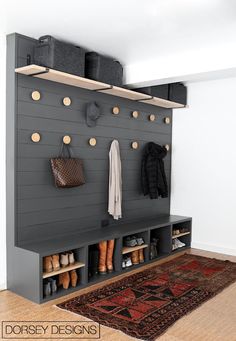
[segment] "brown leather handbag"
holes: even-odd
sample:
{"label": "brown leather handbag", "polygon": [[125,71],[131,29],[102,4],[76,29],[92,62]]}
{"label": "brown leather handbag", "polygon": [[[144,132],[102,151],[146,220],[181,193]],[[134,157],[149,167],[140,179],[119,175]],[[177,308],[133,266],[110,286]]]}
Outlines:
{"label": "brown leather handbag", "polygon": [[[56,187],[63,188],[68,188],[80,186],[85,184],[85,179],[83,169],[83,161],[77,158],[72,158],[71,150],[69,146],[63,143],[61,149],[60,156],[59,154],[58,158],[53,158],[50,160],[52,172],[55,180]],[[68,153],[68,157],[64,157],[65,147]]]}

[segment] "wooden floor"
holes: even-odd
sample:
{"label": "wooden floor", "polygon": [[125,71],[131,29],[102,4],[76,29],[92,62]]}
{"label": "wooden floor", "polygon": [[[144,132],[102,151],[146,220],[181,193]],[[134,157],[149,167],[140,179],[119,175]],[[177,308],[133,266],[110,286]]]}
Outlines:
{"label": "wooden floor", "polygon": [[[158,338],[158,341],[236,341],[236,282],[214,298],[210,300],[194,311],[190,314],[177,321],[173,326],[169,328],[165,334]],[[42,320],[51,321],[72,321],[81,320],[81,316],[59,309],[54,305],[65,300],[65,297],[40,305],[35,304],[6,290],[0,293],[0,321],[13,320],[17,321],[21,320],[38,321]],[[101,336],[100,340],[105,341],[117,341],[134,340],[134,339],[116,330],[101,326]],[[189,253],[210,257],[214,257],[223,260],[227,259],[236,262],[236,257],[223,255],[194,249],[190,249]],[[100,283],[67,296],[66,299],[94,290],[104,285]],[[104,284],[108,284],[124,277],[123,273],[115,279],[107,280]],[[140,271],[145,268],[153,266],[155,262],[142,268],[128,273],[127,275]],[[155,263],[158,264],[167,261],[163,260]],[[181,255],[180,254],[167,258],[169,259]],[[66,340],[59,338],[55,340]],[[0,335],[1,340],[10,340],[8,339],[2,339]],[[86,320],[83,316],[82,320]],[[34,340],[29,338],[26,340]]]}

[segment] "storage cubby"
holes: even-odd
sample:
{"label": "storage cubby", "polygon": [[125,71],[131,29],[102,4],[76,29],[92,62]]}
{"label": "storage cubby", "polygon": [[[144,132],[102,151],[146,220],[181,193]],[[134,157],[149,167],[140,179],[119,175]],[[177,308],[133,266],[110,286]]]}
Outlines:
{"label": "storage cubby", "polygon": [[[159,258],[163,256],[167,255],[171,253],[171,226],[163,226],[163,227],[152,229],[150,233],[150,244],[151,244],[153,239],[157,240],[157,255],[152,258],[150,253],[149,254],[149,259],[152,260],[156,258]],[[152,251],[150,246],[150,252],[151,252]]]}
{"label": "storage cubby", "polygon": [[[106,259],[105,262],[105,266],[107,266],[107,260],[110,246],[108,242],[113,240],[109,239],[105,241],[101,241],[101,243],[105,242],[106,244],[106,251],[103,251],[99,248],[99,243],[89,245],[88,248],[88,282],[98,282],[106,279],[112,277],[120,271],[120,240],[121,239],[118,238],[114,239],[114,244],[112,260],[113,270],[108,272],[108,268],[105,274],[101,274],[99,271],[99,260],[100,256],[104,259]],[[104,252],[104,256],[99,254],[103,252]]]}
{"label": "storage cubby", "polygon": [[172,252],[174,252],[182,250],[186,248],[190,247],[191,243],[191,228],[192,222],[190,221],[184,221],[186,222],[176,223],[178,224],[173,224],[172,229]]}
{"label": "storage cubby", "polygon": [[[42,281],[41,294],[44,301],[55,298],[62,295],[76,290],[85,284],[86,280],[85,267],[85,248],[79,248],[49,255],[42,258],[42,264],[43,268],[42,275]],[[46,257],[49,264],[51,260],[52,271],[46,271],[45,266],[45,261]],[[54,270],[54,266],[59,263],[59,268]],[[64,281],[68,287],[68,288],[63,287],[65,286]],[[53,259],[57,259],[57,262],[53,261]],[[67,260],[68,264],[66,265]]]}

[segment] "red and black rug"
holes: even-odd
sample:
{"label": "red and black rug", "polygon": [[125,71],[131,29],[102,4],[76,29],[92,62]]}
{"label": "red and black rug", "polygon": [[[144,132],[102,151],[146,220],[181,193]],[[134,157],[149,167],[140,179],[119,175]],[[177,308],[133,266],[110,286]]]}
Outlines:
{"label": "red and black rug", "polygon": [[94,291],[87,294],[76,297],[57,305],[59,307],[84,316],[103,325],[120,330],[133,337],[144,340],[154,340],[176,321],[199,306],[236,280],[236,263],[197,256],[185,254],[166,263],[152,267],[146,270],[127,277],[123,279]]}

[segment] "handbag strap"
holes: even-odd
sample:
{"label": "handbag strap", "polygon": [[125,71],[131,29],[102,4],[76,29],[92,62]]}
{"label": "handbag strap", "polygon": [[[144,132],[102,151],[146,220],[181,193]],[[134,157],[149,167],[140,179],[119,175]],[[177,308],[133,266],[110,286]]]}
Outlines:
{"label": "handbag strap", "polygon": [[65,156],[65,151],[66,149],[69,158],[72,158],[72,151],[68,144],[64,144],[63,141],[60,149],[59,159],[60,158],[66,157]]}

